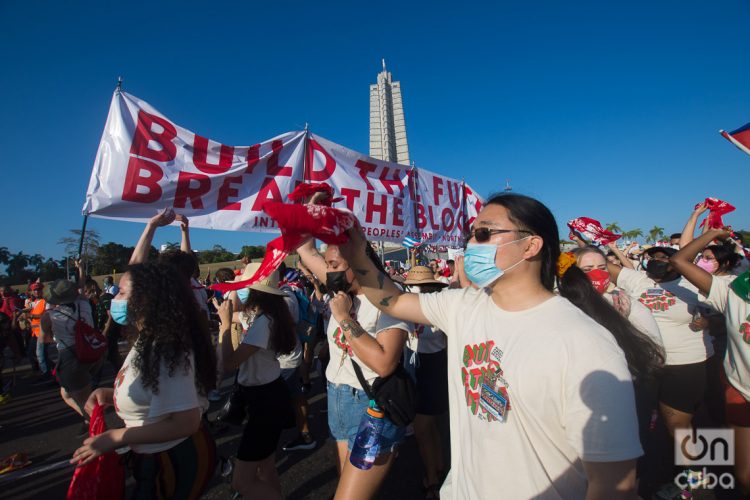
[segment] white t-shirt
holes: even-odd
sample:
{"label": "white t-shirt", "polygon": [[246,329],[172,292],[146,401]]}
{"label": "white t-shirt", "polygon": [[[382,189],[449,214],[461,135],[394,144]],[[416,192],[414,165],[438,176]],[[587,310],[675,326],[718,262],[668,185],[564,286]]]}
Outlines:
{"label": "white t-shirt", "polygon": [[[663,341],[659,327],[651,311],[638,300],[630,299],[630,311],[627,319],[640,331],[645,334],[660,347],[663,347]],[[606,293],[602,295],[611,305],[613,302],[613,298],[611,293]],[[625,294],[624,290],[622,293]]]}
{"label": "white t-shirt", "polygon": [[94,326],[91,307],[89,301],[80,297],[75,302],[75,309],[67,305],[54,305],[48,304],[51,308],[48,312],[51,324],[52,333],[56,342],[58,350],[69,348],[73,348],[75,344],[75,328],[78,318],[78,308],[80,308],[80,316],[82,320],[90,326]]}
{"label": "white t-shirt", "polygon": [[[330,355],[330,359],[326,371],[327,380],[335,384],[345,384],[355,388],[362,389],[357,377],[350,359],[353,358],[359,365],[367,382],[371,383],[379,376],[354,354],[346,339],[336,319],[331,315],[327,330],[327,335]],[[378,309],[362,294],[354,297],[355,310],[350,314],[366,332],[371,337],[376,338],[381,331],[392,328],[400,329],[408,334],[409,328],[406,323],[395,319],[383,313]]]}
{"label": "white t-shirt", "polygon": [[265,314],[257,315],[245,334],[241,343],[258,347],[258,351],[239,366],[238,383],[244,386],[256,386],[268,384],[279,378],[281,369],[275,351],[269,350],[268,346],[270,337],[270,320]]}
{"label": "white t-shirt", "polygon": [[622,268],[617,279],[617,285],[638,301],[650,309],[659,327],[666,354],[666,365],[681,365],[702,362],[714,354],[711,338],[707,330],[695,332],[689,328],[696,307],[700,302],[698,291],[690,282],[682,278],[670,282],[656,283],[644,273]]}
{"label": "white t-shirt", "polygon": [[731,385],[741,393],[746,400],[750,401],[750,304],[738,296],[730,287],[731,281],[719,279],[715,276],[712,283],[709,295],[704,302],[725,316],[728,341],[727,350],[723,364],[727,378]]}
{"label": "white t-shirt", "polygon": [[[303,352],[301,343],[297,337],[294,351],[286,355],[278,355],[277,358],[280,364],[281,369],[292,369],[297,367],[301,364],[303,357]],[[292,290],[288,288],[284,288],[283,290],[287,295],[283,298],[296,325],[299,315],[299,304],[297,299]]]}
{"label": "white t-shirt", "polygon": [[[114,404],[117,414],[125,423],[126,427],[138,427],[158,422],[165,419],[168,414],[198,408],[204,411],[208,408],[208,402],[206,398],[199,395],[195,379],[193,354],[189,356],[190,367],[186,370],[179,364],[171,376],[165,362],[161,363],[158,388],[158,394],[154,394],[151,389],[145,389],[133,363],[136,353],[135,349],[131,349],[124,362],[114,382]],[[138,453],[156,453],[170,449],[183,441],[187,437],[161,443],[139,444],[131,445],[132,450]]]}
{"label": "white t-shirt", "polygon": [[484,290],[468,288],[419,295],[422,312],[431,323],[445,332],[448,339],[448,367],[451,437],[451,483],[443,486],[440,497],[446,500],[553,498],[584,498],[588,481],[581,461],[604,462],[629,460],[641,456],[632,380],[624,355],[611,334],[564,298],[556,296],[530,309],[514,312],[502,310]]}

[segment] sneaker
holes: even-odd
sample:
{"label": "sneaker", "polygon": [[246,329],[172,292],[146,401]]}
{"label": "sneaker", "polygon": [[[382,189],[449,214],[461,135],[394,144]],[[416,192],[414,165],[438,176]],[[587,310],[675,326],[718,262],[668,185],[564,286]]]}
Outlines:
{"label": "sneaker", "polygon": [[209,401],[214,402],[220,401],[222,398],[220,391],[219,391],[215,389],[210,391],[209,392],[207,398]]}
{"label": "sneaker", "polygon": [[282,447],[283,451],[310,450],[316,446],[316,441],[312,439],[311,435],[306,435],[300,434],[298,437],[287,443]]}

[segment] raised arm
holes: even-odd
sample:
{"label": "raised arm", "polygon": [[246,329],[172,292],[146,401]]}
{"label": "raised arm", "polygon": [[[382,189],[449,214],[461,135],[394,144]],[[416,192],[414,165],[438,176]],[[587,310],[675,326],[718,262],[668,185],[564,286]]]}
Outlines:
{"label": "raised arm", "polygon": [[588,244],[583,238],[581,234],[573,230],[572,229],[569,233],[569,237],[572,241],[576,243],[579,248],[582,248],[587,246]]}
{"label": "raised arm", "polygon": [[431,324],[421,310],[418,294],[402,292],[389,277],[377,269],[366,253],[365,247],[368,243],[363,235],[361,228],[358,224],[348,231],[349,242],[339,246],[339,250],[355,272],[357,280],[368,300],[383,312],[397,319],[423,324]]}
{"label": "raised arm", "polygon": [[706,296],[709,294],[713,278],[712,274],[694,264],[694,260],[699,253],[715,239],[725,239],[730,235],[729,231],[723,230],[710,230],[702,235],[698,238],[693,240],[670,258],[670,262],[677,271],[695,286]]}
{"label": "raised arm", "polygon": [[695,227],[700,216],[708,210],[705,203],[700,203],[691,214],[683,229],[679,243],[681,249],[688,245],[688,244],[694,240]]}
{"label": "raised arm", "polygon": [[171,224],[175,220],[176,215],[172,209],[167,208],[152,218],[147,224],[130,258],[129,265],[145,263],[148,259],[149,252],[155,232],[157,228]]}
{"label": "raised arm", "polygon": [[190,253],[192,252],[189,234],[189,219],[185,216],[181,214],[175,214],[175,220],[180,222],[181,236],[181,243],[180,250],[183,252]]}
{"label": "raised arm", "polygon": [[620,261],[622,264],[622,268],[635,269],[631,261],[627,257],[619,248],[615,242],[610,242],[607,247],[610,248]]}

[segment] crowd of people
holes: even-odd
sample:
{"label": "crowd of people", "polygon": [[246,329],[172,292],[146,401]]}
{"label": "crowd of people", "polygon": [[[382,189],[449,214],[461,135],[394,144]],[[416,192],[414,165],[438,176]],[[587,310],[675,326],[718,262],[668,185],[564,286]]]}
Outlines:
{"label": "crowd of people", "polygon": [[[114,449],[129,448],[136,498],[198,498],[208,486],[218,461],[212,429],[219,424],[244,426],[231,466],[231,488],[245,499],[283,498],[275,457],[277,449],[300,453],[315,448],[325,437],[310,433],[308,401],[317,360],[325,386],[328,426],[338,466],[337,498],[373,498],[399,458],[398,448],[413,431],[422,463],[424,497],[449,499],[508,498],[689,498],[691,488],[706,487],[706,470],[676,466],[674,434],[681,429],[722,428],[734,430],[733,481],[738,494],[750,493],[750,266],[742,245],[727,227],[695,229],[708,208],[701,204],[691,213],[683,231],[657,246],[597,244],[572,231],[575,250],[562,251],[556,218],[540,200],[506,192],[489,199],[467,234],[463,252],[451,259],[427,258],[414,249],[408,263],[385,265],[355,224],[345,244],[319,246],[310,238],[299,247],[297,267],[282,266],[265,279],[227,293],[213,292],[209,283],[238,283],[254,275],[260,264],[248,263],[243,270],[219,269],[207,283],[200,280],[198,263],[191,249],[188,218],[166,209],[148,223],[120,280],[105,279],[103,289],[80,268],[77,282],[32,283],[26,300],[5,286],[0,317],[2,345],[19,357],[26,353],[42,384],[58,382],[63,401],[82,418],[82,434],[94,405],[112,406],[124,425],[83,441],[70,461],[81,466]],[[389,384],[415,387],[408,401],[390,401],[379,437],[379,451],[372,468],[362,469],[350,461],[362,418],[379,401],[376,388]],[[75,346],[82,323],[101,332],[109,345],[98,360],[82,363]],[[169,250],[148,262],[148,252],[157,228],[179,221],[182,235],[181,250]],[[117,373],[112,386],[101,383],[102,367],[109,362]],[[225,402],[215,421],[207,418],[209,401]],[[280,444],[282,430],[296,428],[294,439]],[[128,341],[129,353],[121,360],[118,341]],[[439,431],[441,418],[450,422],[448,437]],[[54,378],[50,345],[58,352]],[[409,419],[399,412],[401,405],[414,409]],[[234,379],[229,390],[220,391],[224,379]],[[326,201],[319,193],[309,203]]]}

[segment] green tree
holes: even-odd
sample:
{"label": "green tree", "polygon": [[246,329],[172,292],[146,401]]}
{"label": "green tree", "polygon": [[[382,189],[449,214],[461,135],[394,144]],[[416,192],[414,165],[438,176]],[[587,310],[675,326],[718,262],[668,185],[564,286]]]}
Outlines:
{"label": "green tree", "polygon": [[654,226],[649,232],[648,241],[655,243],[661,240],[664,236],[664,228],[658,227],[659,226]]}
{"label": "green tree", "polygon": [[[86,231],[83,241],[82,253],[81,257],[85,260],[91,259],[96,253],[96,251],[100,245],[100,236],[97,230],[90,229]],[[65,255],[70,256],[77,256],[81,235],[81,230],[72,229],[69,231],[71,235],[59,239],[58,244],[64,245],[65,251]]]}
{"label": "green tree", "polygon": [[199,263],[204,264],[232,261],[237,259],[236,254],[229,251],[220,245],[214,245],[212,249],[197,252]]}
{"label": "green tree", "polygon": [[631,240],[635,240],[638,238],[643,237],[643,232],[640,228],[636,228],[629,231],[624,232],[623,235],[626,239]]}
{"label": "green tree", "polygon": [[13,254],[9,257],[6,269],[9,284],[21,284],[33,278],[34,274],[31,270],[27,269],[30,263],[30,257],[22,252],[17,252],[19,253]]}
{"label": "green tree", "polygon": [[750,247],[750,231],[744,230],[739,230],[734,232],[741,237],[743,244],[744,247]]}
{"label": "green tree", "polygon": [[240,258],[245,257],[251,259],[262,258],[265,254],[265,246],[260,245],[258,246],[249,246],[245,245],[247,246],[243,246],[239,255]]}
{"label": "green tree", "polygon": [[612,222],[608,224],[607,224],[605,228],[605,229],[614,233],[621,233],[622,231],[621,227],[619,226],[618,222]]}
{"label": "green tree", "polygon": [[61,267],[60,263],[51,258],[49,258],[40,263],[40,264],[37,268],[38,275],[42,281],[52,281],[58,279],[65,278],[66,269],[65,271],[64,260]]}
{"label": "green tree", "polygon": [[7,264],[9,259],[11,255],[7,247],[0,247],[0,264]]}
{"label": "green tree", "polygon": [[127,247],[121,244],[112,242],[109,242],[99,246],[90,264],[89,273],[92,275],[106,275],[124,271],[134,250],[134,247]]}

